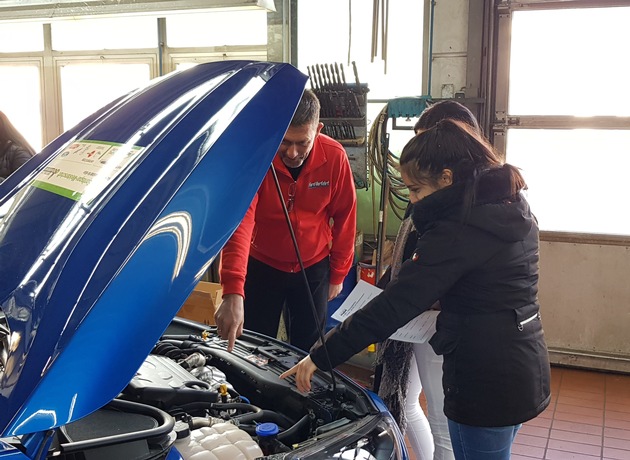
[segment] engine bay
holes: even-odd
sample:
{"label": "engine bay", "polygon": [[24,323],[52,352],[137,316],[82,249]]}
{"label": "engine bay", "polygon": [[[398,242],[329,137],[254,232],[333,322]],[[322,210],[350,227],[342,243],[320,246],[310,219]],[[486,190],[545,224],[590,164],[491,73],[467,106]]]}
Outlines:
{"label": "engine bay", "polygon": [[[113,447],[124,444],[125,451],[140,439],[147,443],[134,458],[157,458],[168,442],[173,443],[184,459],[235,459],[252,460],[265,455],[290,452],[339,433],[378,411],[368,396],[358,385],[339,373],[335,373],[334,384],[329,373],[318,371],[313,379],[312,390],[309,394],[298,393],[292,377],[282,381],[278,376],[301,359],[305,354],[281,342],[248,332],[238,339],[232,352],[227,352],[227,342],[220,339],[212,329],[203,329],[198,324],[176,318],[156,345],[127,386],[115,400],[92,416],[64,427],[60,432],[53,452],[64,454],[67,460],[78,458],[67,456],[72,452],[93,452],[81,458],[92,460],[113,457]],[[77,435],[86,431],[96,434],[104,428],[94,428],[103,422],[128,435],[119,442],[102,441],[112,437],[111,433],[91,439],[97,449],[91,447],[87,434]],[[272,450],[262,444],[263,439],[256,428],[278,426]],[[158,423],[147,422],[146,418],[160,419],[159,413],[164,420],[171,419],[173,424],[156,434]],[[154,430],[147,436],[143,436],[137,426]],[[201,453],[209,451],[213,456],[203,457]],[[130,415],[140,407],[141,414]]]}

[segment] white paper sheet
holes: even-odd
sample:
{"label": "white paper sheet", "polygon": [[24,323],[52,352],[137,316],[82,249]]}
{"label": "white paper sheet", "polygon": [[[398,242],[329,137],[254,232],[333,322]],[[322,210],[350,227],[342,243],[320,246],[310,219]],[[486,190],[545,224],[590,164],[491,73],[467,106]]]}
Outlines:
{"label": "white paper sheet", "polygon": [[[430,310],[425,312],[413,319],[390,336],[391,339],[416,343],[424,343],[435,333],[435,323],[439,311],[434,310]],[[343,321],[357,311],[365,306],[371,299],[375,297],[383,290],[360,279],[355,287],[341,305],[331,317],[338,321]]]}

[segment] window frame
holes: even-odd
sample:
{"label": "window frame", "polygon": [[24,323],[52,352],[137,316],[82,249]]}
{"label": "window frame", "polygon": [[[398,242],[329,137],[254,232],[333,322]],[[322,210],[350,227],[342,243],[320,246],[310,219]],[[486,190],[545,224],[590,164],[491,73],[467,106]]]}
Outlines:
{"label": "window frame", "polygon": [[20,65],[33,65],[38,68],[39,78],[40,104],[40,110],[41,118],[40,122],[42,147],[47,144],[46,138],[44,137],[46,116],[45,115],[47,93],[46,95],[47,86],[43,77],[45,70],[45,64],[42,56],[33,56],[33,53],[10,53],[12,57],[7,57],[7,53],[0,53],[0,65],[4,66],[5,65],[11,66]]}
{"label": "window frame", "polygon": [[[511,40],[511,28],[512,14],[516,11],[557,10],[562,9],[627,7],[629,2],[621,0],[521,0],[517,3],[501,0],[496,6],[493,13],[494,49],[488,61],[492,76],[486,79],[488,92],[491,96],[488,108],[488,134],[493,144],[505,160],[507,147],[506,141],[508,130],[517,129],[544,129],[553,130],[576,129],[614,130],[630,130],[630,117],[602,116],[579,117],[559,115],[519,115],[509,113],[509,83]],[[630,244],[630,235],[607,235],[573,232],[547,231],[540,232],[541,240],[590,244],[625,245]]]}
{"label": "window frame", "polygon": [[55,77],[57,83],[56,88],[58,104],[56,104],[58,111],[56,115],[61,131],[65,131],[63,127],[64,122],[63,117],[63,100],[61,75],[62,69],[65,65],[106,63],[111,64],[141,64],[148,65],[149,69],[149,80],[156,78],[159,75],[157,61],[157,56],[153,53],[134,53],[130,54],[116,50],[101,50],[92,52],[87,56],[82,53],[53,52],[53,58],[52,58]]}
{"label": "window frame", "polygon": [[214,47],[202,49],[196,48],[170,48],[165,56],[171,70],[175,70],[178,64],[191,62],[200,63],[239,59],[248,60],[267,60],[267,50],[266,46],[226,46],[222,47]]}
{"label": "window frame", "polygon": [[[228,59],[252,59],[267,60],[270,54],[277,54],[278,48],[277,40],[268,38],[268,45],[240,45],[213,47],[168,48],[165,21],[169,19],[158,14],[155,16],[156,24],[155,48],[88,50],[71,50],[57,51],[52,49],[52,30],[51,23],[54,19],[43,17],[30,18],[34,21],[40,22],[44,39],[44,47],[43,51],[23,52],[0,52],[0,62],[4,64],[15,64],[37,62],[40,70],[41,118],[41,131],[42,146],[46,145],[63,133],[60,66],[70,62],[107,61],[113,63],[137,63],[150,64],[151,79],[166,74],[176,69],[177,63],[190,62],[200,63]],[[269,29],[278,16],[284,17],[287,13],[287,0],[282,0],[276,13],[267,13],[267,28]],[[3,16],[0,22],[7,21],[20,17],[21,8],[11,8],[12,15]],[[205,5],[200,11],[212,12],[212,5]],[[245,0],[241,4],[251,6],[256,2],[252,0]],[[286,32],[283,21],[282,32]],[[172,2],[178,4],[182,8],[181,2]],[[231,4],[228,9],[235,8]],[[283,51],[282,58],[286,57]],[[9,12],[1,8],[3,12]]]}

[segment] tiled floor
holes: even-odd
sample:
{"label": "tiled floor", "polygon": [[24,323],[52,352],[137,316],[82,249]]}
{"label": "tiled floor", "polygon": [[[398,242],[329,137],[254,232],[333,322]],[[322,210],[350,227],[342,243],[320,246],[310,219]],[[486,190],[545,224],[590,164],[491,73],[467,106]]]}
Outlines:
{"label": "tiled floor", "polygon": [[630,460],[630,376],[555,367],[552,370],[552,400],[550,405],[539,417],[524,424],[517,436],[512,451],[512,460],[548,459],[553,460],[602,460],[607,459]]}
{"label": "tiled floor", "polygon": [[[552,367],[552,398],[550,406],[538,417],[524,424],[517,436],[512,451],[512,460],[532,460],[536,459],[561,460],[630,460],[630,375],[623,375],[556,367]],[[350,369],[344,369],[347,374],[369,386],[364,374],[354,372]],[[422,395],[420,404],[425,407]],[[411,460],[416,460],[411,451]]]}

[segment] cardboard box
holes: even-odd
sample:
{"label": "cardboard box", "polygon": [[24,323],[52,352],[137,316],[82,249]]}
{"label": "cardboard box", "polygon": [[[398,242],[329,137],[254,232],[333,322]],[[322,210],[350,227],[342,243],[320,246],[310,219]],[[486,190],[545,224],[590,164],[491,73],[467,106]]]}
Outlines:
{"label": "cardboard box", "polygon": [[192,320],[208,325],[215,325],[214,315],[222,299],[222,289],[220,284],[203,281],[200,281],[177,314],[177,316]]}

